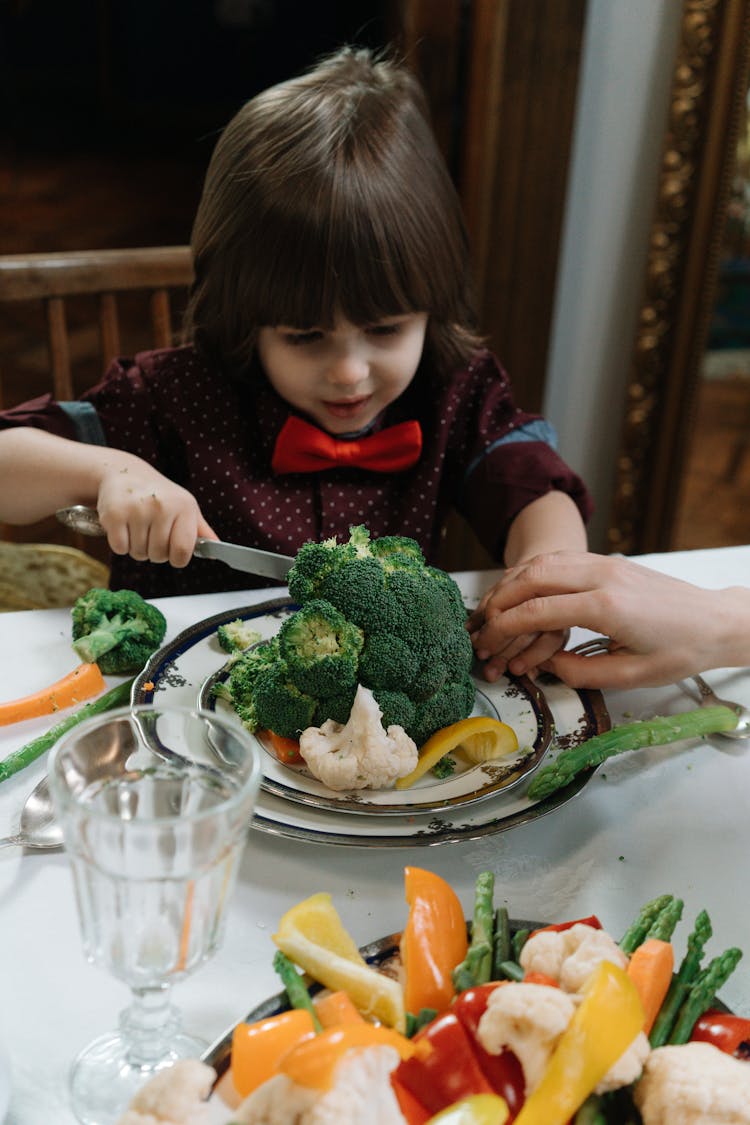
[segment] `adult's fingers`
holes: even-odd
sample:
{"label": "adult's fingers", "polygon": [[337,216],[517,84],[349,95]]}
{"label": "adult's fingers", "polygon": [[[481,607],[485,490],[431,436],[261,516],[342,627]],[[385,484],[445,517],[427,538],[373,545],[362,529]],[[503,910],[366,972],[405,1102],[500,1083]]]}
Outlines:
{"label": "adult's fingers", "polygon": [[612,617],[594,593],[574,593],[560,595],[538,596],[502,611],[489,614],[480,628],[472,632],[472,638],[478,657],[482,659],[500,648],[504,638],[524,634],[559,631],[578,626],[597,632],[612,633]]}

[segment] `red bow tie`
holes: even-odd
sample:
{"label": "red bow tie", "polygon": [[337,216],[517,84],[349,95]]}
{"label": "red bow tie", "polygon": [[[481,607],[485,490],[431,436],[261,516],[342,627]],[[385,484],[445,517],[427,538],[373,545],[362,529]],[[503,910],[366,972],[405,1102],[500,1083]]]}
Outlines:
{"label": "red bow tie", "polygon": [[286,421],[277,438],[272,459],[272,467],[275,473],[315,472],[334,467],[355,467],[381,472],[397,472],[409,468],[418,461],[422,447],[421,425],[416,420],[406,421],[358,440],[338,440],[293,414]]}

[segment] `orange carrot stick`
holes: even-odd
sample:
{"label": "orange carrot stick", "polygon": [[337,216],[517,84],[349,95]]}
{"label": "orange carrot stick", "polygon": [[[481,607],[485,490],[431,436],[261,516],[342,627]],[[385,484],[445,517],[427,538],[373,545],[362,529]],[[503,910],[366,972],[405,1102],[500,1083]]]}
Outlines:
{"label": "orange carrot stick", "polygon": [[644,1033],[649,1033],[671,983],[674,965],[674,952],[671,943],[651,937],[636,948],[630,958],[627,969],[628,975],[636,987],[645,1012]]}
{"label": "orange carrot stick", "polygon": [[0,725],[5,725],[35,717],[50,714],[79,703],[103,691],[106,685],[98,664],[94,663],[82,663],[55,683],[24,697],[0,704]]}

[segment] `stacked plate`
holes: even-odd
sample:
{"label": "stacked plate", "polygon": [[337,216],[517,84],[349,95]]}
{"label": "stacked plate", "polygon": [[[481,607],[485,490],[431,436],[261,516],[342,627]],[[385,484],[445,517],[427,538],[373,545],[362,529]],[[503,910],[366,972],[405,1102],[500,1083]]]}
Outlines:
{"label": "stacked plate", "polygon": [[[516,758],[471,766],[459,762],[453,775],[441,780],[430,773],[409,790],[363,790],[341,793],[330,790],[303,768],[283,764],[264,746],[264,779],[252,827],[271,834],[321,843],[384,847],[399,847],[470,840],[506,830],[546,814],[573,797],[592,776],[591,770],[579,776],[565,789],[538,803],[526,797],[527,781],[542,762],[549,763],[559,751],[610,727],[610,721],[600,692],[572,690],[551,677],[535,683],[525,678],[503,677],[491,685],[478,678],[474,714],[497,717],[516,730],[520,749]],[[272,637],[296,606],[286,597],[218,614],[193,625],[154,655],[134,684],[132,702],[200,706],[236,717],[225,701],[215,699],[211,687],[228,674],[227,657],[218,644],[217,627],[239,618],[250,623],[263,639]]]}

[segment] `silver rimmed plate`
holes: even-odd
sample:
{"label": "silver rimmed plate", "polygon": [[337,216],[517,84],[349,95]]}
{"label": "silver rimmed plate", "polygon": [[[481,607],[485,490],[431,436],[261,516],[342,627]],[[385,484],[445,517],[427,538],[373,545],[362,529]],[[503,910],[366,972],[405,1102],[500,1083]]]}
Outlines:
{"label": "silver rimmed plate", "polygon": [[[398,814],[373,812],[363,817],[338,807],[321,809],[262,789],[252,824],[256,830],[282,837],[334,845],[393,848],[473,840],[517,827],[557,809],[577,794],[594,773],[587,770],[565,788],[542,802],[528,800],[524,783],[509,791],[489,794],[486,799],[466,805],[459,804],[441,811],[418,810],[406,805]],[[194,707],[207,680],[226,664],[226,654],[221,650],[215,633],[219,625],[238,619],[248,621],[263,639],[273,636],[292,605],[290,598],[281,598],[238,609],[233,609],[202,620],[185,630],[153,656],[133,685],[133,703],[168,703]],[[553,760],[560,748],[579,742],[610,727],[610,721],[601,693],[594,691],[576,691],[551,678],[534,687],[552,715],[553,738],[544,757],[545,763]],[[495,685],[481,684],[480,690],[489,694]]]}

